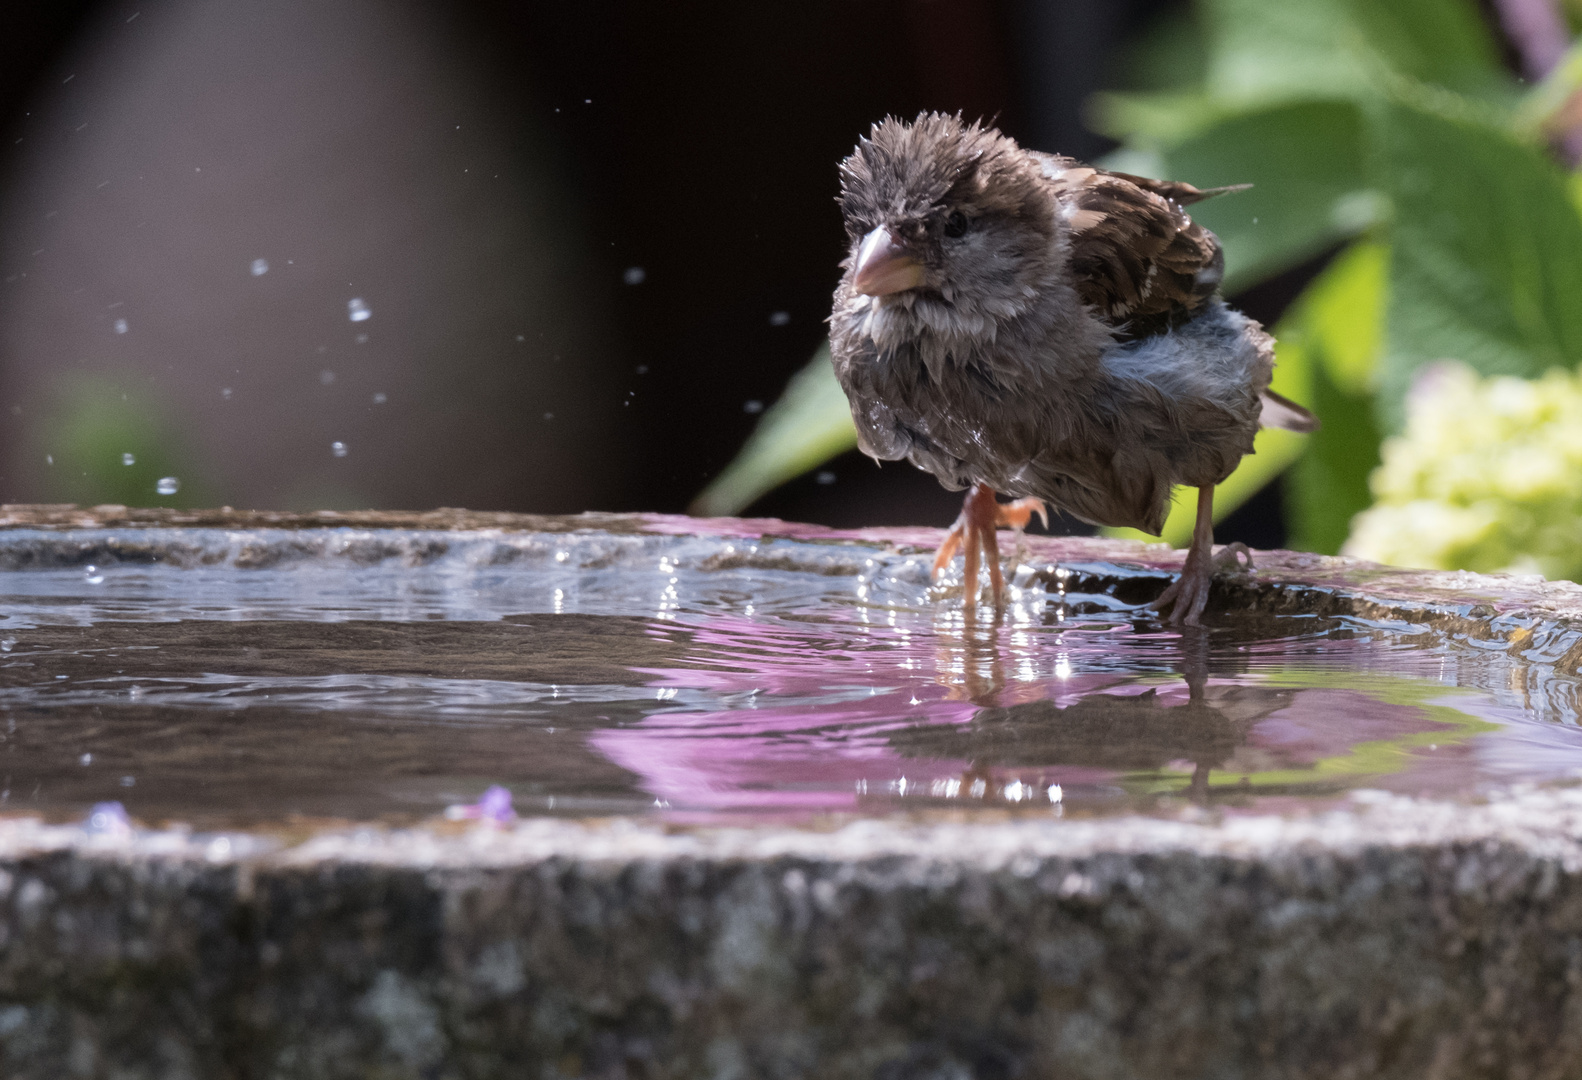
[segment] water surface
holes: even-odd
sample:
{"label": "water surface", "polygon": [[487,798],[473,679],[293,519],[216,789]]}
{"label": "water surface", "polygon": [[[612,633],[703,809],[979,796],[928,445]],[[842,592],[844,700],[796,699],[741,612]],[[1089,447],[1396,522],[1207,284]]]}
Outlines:
{"label": "water surface", "polygon": [[1319,805],[1359,786],[1469,798],[1494,785],[1582,776],[1575,680],[1409,627],[1336,619],[1219,616],[1204,633],[1172,633],[1132,606],[1164,584],[1158,577],[1108,565],[1023,566],[1004,616],[965,619],[959,590],[930,588],[927,556],[848,544],[649,535],[127,529],[0,534],[0,808],[68,819],[113,798],[144,822],[188,821],[199,828],[330,819],[420,821],[502,784],[523,814],[658,814],[688,822],[982,808],[1056,816],[1204,808],[1268,810]]}

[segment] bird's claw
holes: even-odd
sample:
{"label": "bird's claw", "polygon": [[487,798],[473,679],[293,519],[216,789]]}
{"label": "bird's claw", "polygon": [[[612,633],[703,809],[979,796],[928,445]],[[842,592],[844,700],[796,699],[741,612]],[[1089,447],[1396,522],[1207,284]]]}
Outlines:
{"label": "bird's claw", "polygon": [[1002,526],[1018,530],[1024,529],[1035,513],[1048,525],[1047,507],[1042,500],[1030,497],[1003,504],[999,503],[992,488],[976,483],[966,497],[962,510],[938,549],[930,577],[937,579],[960,549],[964,551],[965,561],[963,580],[969,611],[976,594],[979,561],[981,556],[987,562],[990,573],[993,601],[997,608],[1003,602],[1004,582],[1000,566],[996,530]]}
{"label": "bird's claw", "polygon": [[1146,605],[1146,609],[1158,612],[1170,609],[1164,620],[1169,625],[1199,626],[1202,612],[1206,606],[1213,579],[1218,572],[1230,570],[1241,572],[1253,569],[1251,550],[1244,543],[1236,542],[1225,546],[1207,559],[1200,557],[1196,548],[1189,551],[1180,575],[1159,597]]}

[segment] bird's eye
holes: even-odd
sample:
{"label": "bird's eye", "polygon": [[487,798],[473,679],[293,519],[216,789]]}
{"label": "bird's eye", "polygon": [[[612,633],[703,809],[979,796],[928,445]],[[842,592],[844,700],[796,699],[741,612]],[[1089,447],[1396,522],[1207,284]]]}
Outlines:
{"label": "bird's eye", "polygon": [[969,220],[961,211],[951,213],[947,218],[944,227],[944,236],[952,238],[959,238],[967,232],[969,227]]}

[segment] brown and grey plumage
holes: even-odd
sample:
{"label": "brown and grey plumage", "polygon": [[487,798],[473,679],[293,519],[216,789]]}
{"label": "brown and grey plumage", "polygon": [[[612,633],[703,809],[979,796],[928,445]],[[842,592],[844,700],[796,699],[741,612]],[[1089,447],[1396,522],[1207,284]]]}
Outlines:
{"label": "brown and grey plumage", "polygon": [[1228,308],[1218,296],[1224,261],[1217,238],[1186,215],[1185,206],[1218,192],[1096,169],[1062,156],[1027,151],[996,130],[937,113],[878,123],[841,166],[841,205],[851,245],[831,317],[834,370],[849,398],[863,451],[880,460],[908,459],[954,490],[977,484],[963,517],[971,571],[978,541],[993,551],[992,491],[1046,501],[1090,523],[1160,532],[1176,484],[1200,490],[1199,526],[1181,580],[1159,601],[1176,621],[1196,622],[1207,597],[1212,541],[1208,515],[1213,489],[1249,451],[1260,423],[1311,431],[1311,413],[1269,391],[1274,344],[1258,323]]}

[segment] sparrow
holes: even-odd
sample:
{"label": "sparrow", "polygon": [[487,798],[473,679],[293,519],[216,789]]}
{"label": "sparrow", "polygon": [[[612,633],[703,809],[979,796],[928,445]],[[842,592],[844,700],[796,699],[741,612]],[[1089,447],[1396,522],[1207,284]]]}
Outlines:
{"label": "sparrow", "polygon": [[[1213,575],[1212,501],[1215,486],[1232,472],[1262,425],[1311,432],[1318,424],[1312,413],[1270,390],[1274,342],[1259,323],[1228,307],[1218,294],[1225,267],[1218,239],[1186,214],[1186,205],[1239,188],[1209,189],[1098,169],[1064,156],[1027,150],[991,126],[932,111],[906,123],[890,117],[875,125],[840,166],[840,205],[850,245],[830,317],[833,369],[850,402],[861,450],[878,461],[907,459],[953,490],[970,489],[962,512],[935,561],[937,573],[964,541],[969,596],[975,595],[979,554],[987,556],[995,604],[1003,595],[994,530],[1001,524],[1025,525],[1031,514],[1051,504],[1088,523],[1160,532],[1177,484],[1198,489],[1196,525],[1181,574],[1151,606],[1176,624],[1199,625]],[[996,491],[1020,498],[1009,506],[998,502]]]}

